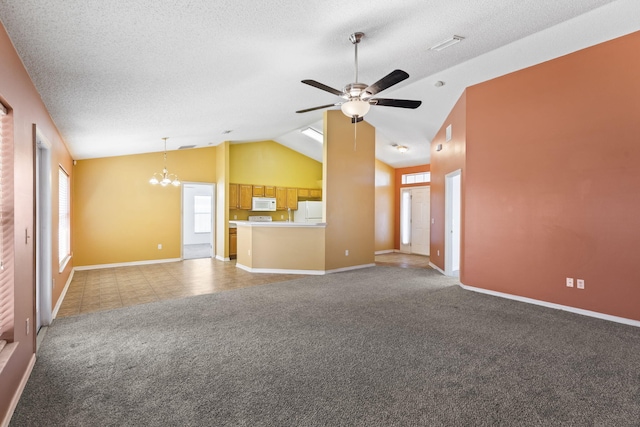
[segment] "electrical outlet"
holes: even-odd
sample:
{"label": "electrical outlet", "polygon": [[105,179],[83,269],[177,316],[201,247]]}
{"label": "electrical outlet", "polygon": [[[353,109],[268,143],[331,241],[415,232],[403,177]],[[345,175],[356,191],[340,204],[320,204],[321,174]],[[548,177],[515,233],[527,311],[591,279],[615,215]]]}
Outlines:
{"label": "electrical outlet", "polygon": [[583,279],[577,279],[577,288],[580,289],[585,289],[585,283]]}
{"label": "electrical outlet", "polygon": [[248,252],[248,256],[251,256],[251,251],[249,248]]}
{"label": "electrical outlet", "polygon": [[345,250],[345,256],[349,256],[349,250]]}
{"label": "electrical outlet", "polygon": [[441,251],[437,250],[437,256],[440,256],[440,252]]}
{"label": "electrical outlet", "polygon": [[157,246],[158,250],[161,250],[162,248],[162,244],[158,244]]}
{"label": "electrical outlet", "polygon": [[431,218],[431,224],[435,224],[435,218]]}
{"label": "electrical outlet", "polygon": [[568,287],[572,287],[574,286],[574,282],[573,278],[566,278],[566,286]]}
{"label": "electrical outlet", "polygon": [[28,317],[26,320],[26,334],[29,335],[30,331],[30,320]]}
{"label": "electrical outlet", "polygon": [[284,219],[284,215],[281,215],[280,219]]}
{"label": "electrical outlet", "polygon": [[233,218],[235,221],[237,219],[237,215],[234,215]]}

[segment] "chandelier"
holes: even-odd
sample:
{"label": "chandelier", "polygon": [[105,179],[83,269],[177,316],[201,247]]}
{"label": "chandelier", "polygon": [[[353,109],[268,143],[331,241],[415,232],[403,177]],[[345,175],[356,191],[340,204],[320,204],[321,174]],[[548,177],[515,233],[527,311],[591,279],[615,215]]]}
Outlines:
{"label": "chandelier", "polygon": [[164,187],[170,184],[176,187],[180,185],[180,182],[177,175],[169,173],[166,167],[167,150],[166,149],[166,141],[168,137],[163,138],[164,142],[164,165],[162,173],[154,173],[151,179],[149,180],[150,184],[155,185],[159,184]]}

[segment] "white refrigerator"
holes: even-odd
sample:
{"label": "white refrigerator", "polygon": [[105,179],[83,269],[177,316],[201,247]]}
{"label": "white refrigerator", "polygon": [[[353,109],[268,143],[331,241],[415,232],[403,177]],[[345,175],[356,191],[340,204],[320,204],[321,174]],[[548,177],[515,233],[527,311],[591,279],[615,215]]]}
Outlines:
{"label": "white refrigerator", "polygon": [[322,202],[318,201],[303,201],[298,203],[298,209],[293,212],[293,222],[310,223],[318,223],[322,222]]}

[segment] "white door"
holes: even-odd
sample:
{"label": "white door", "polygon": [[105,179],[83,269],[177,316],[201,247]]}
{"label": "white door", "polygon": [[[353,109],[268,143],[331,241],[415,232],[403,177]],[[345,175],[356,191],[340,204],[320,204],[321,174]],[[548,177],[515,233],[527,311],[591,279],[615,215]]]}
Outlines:
{"label": "white door", "polygon": [[214,219],[215,215],[214,202],[214,184],[188,183],[183,183],[182,192],[182,227],[183,259],[209,258],[214,256],[213,250],[214,234]]}
{"label": "white door", "polygon": [[430,187],[426,186],[422,187],[402,188],[400,196],[400,251],[404,253],[413,253],[423,255],[430,255]]}
{"label": "white door", "polygon": [[457,170],[445,176],[445,274],[452,276],[459,276],[460,272],[461,232],[461,170]]}
{"label": "white door", "polygon": [[412,253],[429,256],[430,252],[430,187],[412,188],[411,209],[412,214],[411,231],[412,240],[411,251]]}

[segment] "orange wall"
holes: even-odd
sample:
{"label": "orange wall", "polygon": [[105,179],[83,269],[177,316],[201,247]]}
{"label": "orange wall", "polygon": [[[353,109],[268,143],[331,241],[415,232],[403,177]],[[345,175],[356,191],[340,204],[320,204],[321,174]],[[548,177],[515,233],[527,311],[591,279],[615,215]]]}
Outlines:
{"label": "orange wall", "polygon": [[[12,109],[14,148],[14,207],[15,253],[14,268],[15,276],[14,299],[14,340],[20,343],[0,375],[0,425],[2,425],[9,412],[12,398],[16,395],[20,383],[35,355],[35,323],[34,234],[34,183],[33,179],[34,173],[33,124],[37,125],[41,132],[51,144],[52,199],[53,278],[56,284],[53,290],[54,305],[71,273],[72,263],[68,263],[63,273],[58,273],[57,248],[58,218],[58,164],[63,165],[67,171],[71,171],[72,160],[60,135],[2,25],[0,25],[0,98],[4,104]],[[30,319],[30,333],[26,335],[26,319]],[[25,229],[31,238],[25,243]],[[71,174],[72,183],[74,178]]]}
{"label": "orange wall", "polygon": [[[461,221],[464,225],[465,212],[464,208],[465,204],[465,164],[466,142],[466,101],[467,97],[465,92],[461,96],[432,141],[431,146],[431,213],[432,223],[431,227],[430,262],[445,271],[445,253],[444,248],[445,228],[445,175],[462,168],[461,180],[462,184],[461,203],[462,207],[461,216]],[[452,125],[452,136],[450,141],[445,142],[445,130],[448,125]],[[461,254],[465,252],[464,239],[464,226],[461,231]],[[464,256],[461,257],[461,279],[464,273]],[[442,144],[442,151],[436,151],[438,144]]]}
{"label": "orange wall", "polygon": [[417,166],[409,167],[395,169],[394,207],[394,221],[393,225],[394,235],[394,249],[400,249],[400,188],[410,187],[428,186],[428,183],[410,184],[402,184],[402,175],[423,172],[430,172],[430,164]]}
{"label": "orange wall", "polygon": [[[640,320],[640,270],[637,266],[640,229],[640,115],[640,33],[635,33],[469,88],[467,93],[466,167],[464,173],[465,244],[463,283],[473,286],[632,319]],[[566,277],[585,279],[585,289],[566,288]]]}

